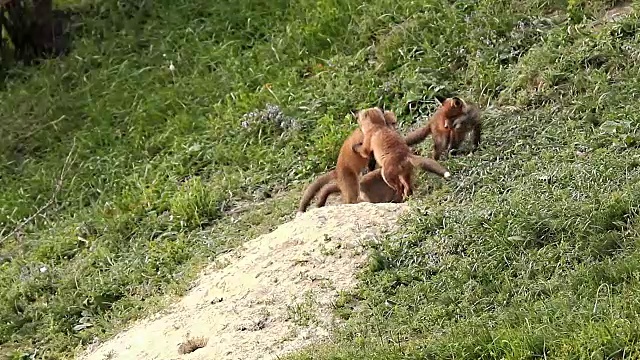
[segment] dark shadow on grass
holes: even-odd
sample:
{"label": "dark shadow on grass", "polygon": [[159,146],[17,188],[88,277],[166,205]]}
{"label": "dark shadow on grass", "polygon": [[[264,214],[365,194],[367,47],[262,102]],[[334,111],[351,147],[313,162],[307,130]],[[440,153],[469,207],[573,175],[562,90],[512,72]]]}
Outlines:
{"label": "dark shadow on grass", "polygon": [[[10,16],[22,18],[20,10],[3,10],[0,15],[4,17],[4,27],[3,32],[11,38],[12,42],[4,41],[2,51],[0,55],[0,91],[5,90],[7,82],[19,79],[27,74],[23,71],[11,71],[15,67],[21,65],[27,67],[40,65],[43,60],[53,59],[68,55],[72,48],[72,40],[70,26],[73,22],[75,11],[55,9],[51,11],[51,40],[45,32],[33,25],[28,26],[23,21],[22,25],[16,24],[16,20],[10,21]],[[27,80],[29,76],[24,79]]]}

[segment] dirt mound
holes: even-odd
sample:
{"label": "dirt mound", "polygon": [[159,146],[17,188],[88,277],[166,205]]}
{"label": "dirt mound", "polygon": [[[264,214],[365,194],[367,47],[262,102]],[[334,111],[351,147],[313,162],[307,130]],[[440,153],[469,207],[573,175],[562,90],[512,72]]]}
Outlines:
{"label": "dirt mound", "polygon": [[228,265],[222,269],[210,268],[203,273],[194,288],[180,301],[154,317],[137,322],[131,328],[105,343],[87,351],[80,359],[92,360],[115,359],[270,359],[327,338],[330,329],[336,320],[332,317],[331,307],[339,291],[351,288],[355,283],[354,274],[366,259],[365,242],[374,241],[384,232],[393,229],[401,213],[408,208],[405,204],[361,204],[330,206],[312,209],[295,219],[280,226],[274,231],[246,243],[235,253],[227,256]]}

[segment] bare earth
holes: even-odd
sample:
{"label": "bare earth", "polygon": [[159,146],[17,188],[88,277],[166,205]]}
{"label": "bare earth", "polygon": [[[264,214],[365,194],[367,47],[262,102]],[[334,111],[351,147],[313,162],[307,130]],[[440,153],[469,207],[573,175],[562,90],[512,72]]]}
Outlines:
{"label": "bare earth", "polygon": [[[378,239],[385,232],[395,228],[397,219],[407,208],[407,204],[381,204],[361,203],[353,205],[342,205],[311,209],[299,217],[278,227],[275,231],[248,242],[234,254],[227,256],[228,265],[222,269],[212,266],[203,272],[196,285],[185,297],[162,313],[136,323],[129,329],[103,344],[87,350],[79,359],[86,360],[121,359],[243,359],[272,359],[292,351],[327,339],[331,328],[335,323],[331,309],[339,291],[351,288],[356,284],[355,274],[367,258],[365,243]],[[178,349],[181,343],[200,336],[207,340],[206,346],[184,355],[179,354]]]}

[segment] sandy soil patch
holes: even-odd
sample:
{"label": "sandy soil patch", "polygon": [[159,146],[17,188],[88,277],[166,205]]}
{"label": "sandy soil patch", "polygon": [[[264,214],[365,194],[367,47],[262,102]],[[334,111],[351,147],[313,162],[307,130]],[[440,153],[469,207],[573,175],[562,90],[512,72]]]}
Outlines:
{"label": "sandy soil patch", "polygon": [[354,275],[367,258],[365,243],[375,241],[385,232],[395,228],[397,219],[407,208],[407,204],[381,204],[361,203],[311,209],[293,220],[280,226],[274,231],[248,242],[240,249],[225,258],[230,263],[220,270],[213,266],[203,272],[196,285],[186,296],[163,312],[138,322],[112,339],[87,351],[78,359],[87,360],[120,359],[272,359],[310,344],[327,339],[331,328],[337,321],[332,315],[332,305],[339,291],[353,287],[356,282]]}

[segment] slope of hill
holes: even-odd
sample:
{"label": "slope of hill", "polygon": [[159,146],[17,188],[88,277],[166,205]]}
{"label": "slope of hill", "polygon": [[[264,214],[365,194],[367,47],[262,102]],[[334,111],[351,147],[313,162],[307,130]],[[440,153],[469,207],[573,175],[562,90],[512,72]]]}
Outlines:
{"label": "slope of hill", "polygon": [[[113,359],[174,359],[180,355],[190,359],[274,359],[304,346],[325,340],[337,321],[331,310],[343,291],[351,289],[355,282],[354,274],[366,260],[368,243],[396,226],[396,221],[406,208],[406,204],[363,204],[326,207],[312,210],[269,233],[245,243],[237,254],[225,258],[227,265],[222,269],[210,267],[189,293],[165,312],[139,322],[104,344],[92,346],[82,359],[92,360]],[[193,344],[202,347],[190,352],[184,347]],[[206,340],[198,343],[199,337]]]}
{"label": "slope of hill", "polygon": [[637,13],[614,1],[447,1],[441,0],[305,1],[276,0],[114,2],[64,0],[77,13],[73,53],[64,59],[47,61],[35,68],[12,67],[0,93],[0,351],[11,358],[61,359],[95,340],[112,336],[132,320],[161,308],[174,296],[182,294],[199,269],[236,245],[269,231],[292,216],[302,186],[334,163],[341,140],[355,127],[348,110],[379,104],[396,111],[404,133],[435,110],[434,95],[458,94],[484,107],[485,133],[481,150],[470,156],[454,156],[443,162],[456,178],[448,182],[430,177],[412,204],[418,211],[395,233],[374,248],[379,255],[337,311],[347,322],[336,331],[333,344],[296,355],[302,358],[541,358],[632,357],[638,349],[638,219],[640,162],[637,101],[640,90],[640,39]]}

